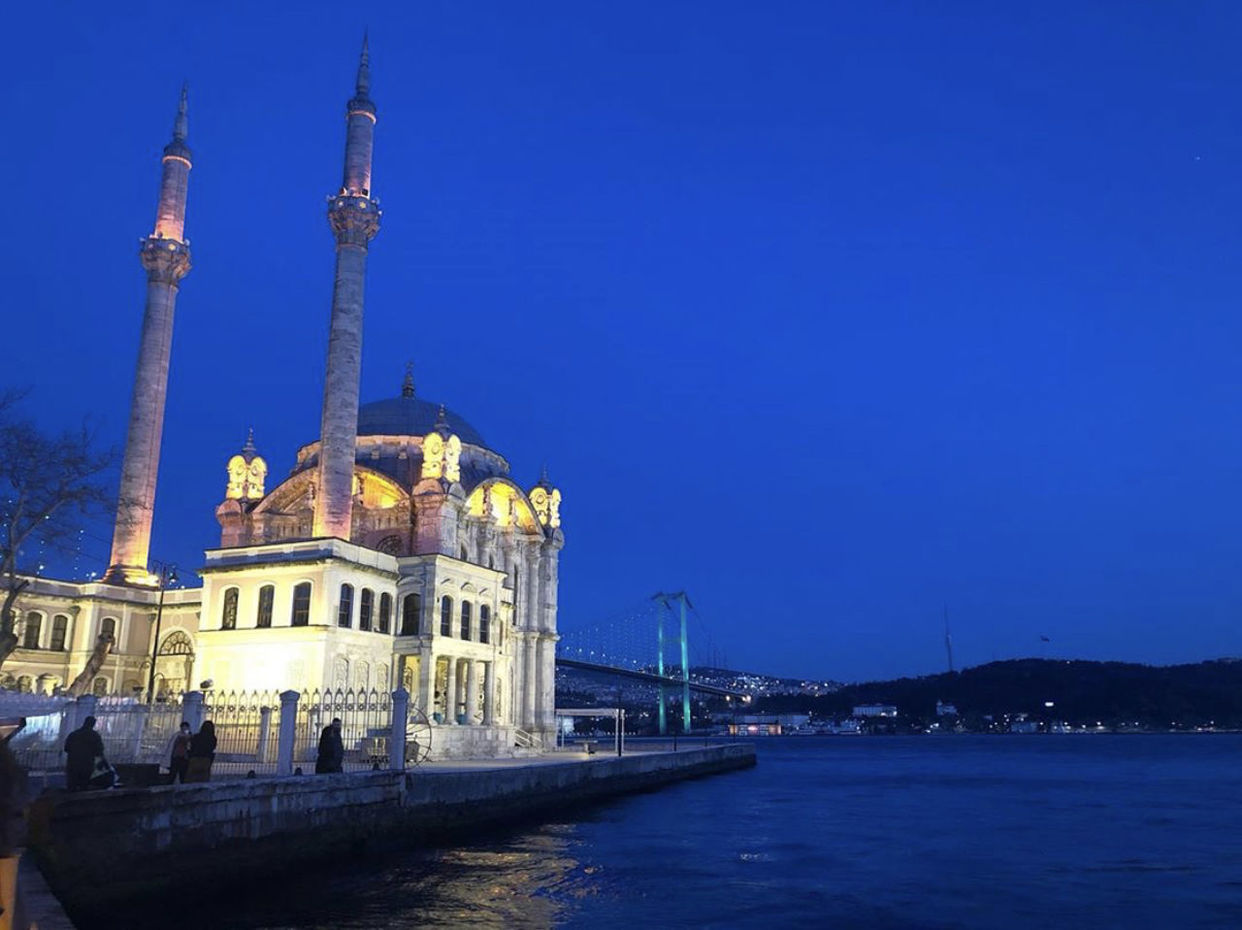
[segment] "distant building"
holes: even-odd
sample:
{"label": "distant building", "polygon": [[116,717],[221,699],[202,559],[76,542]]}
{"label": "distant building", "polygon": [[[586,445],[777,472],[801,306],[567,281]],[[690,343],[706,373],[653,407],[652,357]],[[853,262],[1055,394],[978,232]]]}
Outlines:
{"label": "distant building", "polygon": [[880,704],[866,704],[864,705],[858,705],[853,708],[853,716],[862,718],[883,717],[895,717],[899,714],[896,705]]}
{"label": "distant building", "polygon": [[938,717],[947,716],[958,716],[958,711],[955,704],[937,701],[936,708],[936,714]]}
{"label": "distant building", "polygon": [[805,714],[780,714],[778,715],[741,715],[728,723],[728,731],[731,735],[776,736],[809,725],[810,716]]}

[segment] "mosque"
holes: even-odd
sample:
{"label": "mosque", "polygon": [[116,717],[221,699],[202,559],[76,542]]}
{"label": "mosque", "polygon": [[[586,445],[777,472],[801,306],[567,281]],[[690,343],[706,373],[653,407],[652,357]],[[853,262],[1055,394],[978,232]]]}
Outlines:
{"label": "mosque", "polygon": [[299,449],[291,475],[268,490],[268,466],[251,439],[227,461],[224,499],[216,508],[221,544],[206,551],[201,589],[170,587],[166,567],[150,562],[149,553],[175,302],[192,260],[184,223],[191,162],[184,88],[171,140],[164,149],[155,230],[141,242],[140,258],[147,275],[146,302],[109,566],[101,581],[73,582],[34,577],[19,600],[18,647],[3,666],[2,686],[46,693],[80,679],[93,654],[98,669],[77,684],[99,694],[142,695],[152,682],[156,693],[189,690],[208,680],[220,690],[405,689],[438,730],[435,740],[450,753],[499,753],[513,746],[514,729],[550,742],[554,727],[554,685],[561,494],[546,477],[525,488],[510,476],[510,465],[461,415],[418,395],[409,369],[398,396],[359,404],[365,265],[383,216],[370,188],[376,108],[370,96],[369,54],[364,41],[354,94],[347,104],[343,181],[327,205],[336,263],[320,437]]}

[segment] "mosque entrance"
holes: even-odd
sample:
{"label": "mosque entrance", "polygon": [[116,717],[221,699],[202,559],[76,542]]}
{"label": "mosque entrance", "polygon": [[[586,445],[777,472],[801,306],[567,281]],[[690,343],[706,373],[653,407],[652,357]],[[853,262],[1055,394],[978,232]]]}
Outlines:
{"label": "mosque entrance", "polygon": [[156,694],[177,694],[192,689],[194,654],[193,643],[188,634],[181,630],[174,630],[166,636],[160,646],[156,661]]}

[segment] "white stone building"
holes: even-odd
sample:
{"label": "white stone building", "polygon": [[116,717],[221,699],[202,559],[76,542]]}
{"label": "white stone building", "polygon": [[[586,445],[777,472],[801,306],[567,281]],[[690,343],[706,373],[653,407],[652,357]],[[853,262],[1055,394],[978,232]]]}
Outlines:
{"label": "white stone building", "polygon": [[416,395],[409,371],[398,397],[359,405],[365,257],[382,215],[370,192],[372,135],[376,120],[365,45],[355,95],[346,106],[347,140],[343,187],[329,202],[329,219],[338,243],[321,437],[299,449],[294,473],[267,492],[267,465],[251,441],[227,462],[225,498],[215,510],[221,526],[220,548],[207,549],[202,588],[160,591],[147,563],[174,303],[181,279],[189,270],[189,246],[182,238],[189,166],[184,93],[172,143],[166,149],[156,231],[143,244],[149,294],[122,475],[133,492],[118,509],[111,564],[103,582],[32,581],[19,601],[19,647],[4,666],[7,685],[43,691],[68,683],[80,672],[102,632],[111,632],[116,642],[91,686],[99,692],[137,693],[146,689],[154,651],[156,691],[194,688],[205,679],[221,690],[391,689],[404,684],[413,706],[434,722],[439,755],[502,754],[511,751],[519,728],[552,742],[561,494],[546,478],[524,488],[510,477],[508,463],[463,417]]}

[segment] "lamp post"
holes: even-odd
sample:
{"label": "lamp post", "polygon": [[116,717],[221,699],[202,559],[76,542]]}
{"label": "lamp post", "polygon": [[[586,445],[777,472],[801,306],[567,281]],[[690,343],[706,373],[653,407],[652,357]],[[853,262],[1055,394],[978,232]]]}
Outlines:
{"label": "lamp post", "polygon": [[151,664],[149,672],[147,700],[148,705],[153,704],[156,664],[158,651],[165,591],[169,585],[177,582],[176,568],[174,564],[161,562],[153,560],[152,564],[156,567],[159,581],[159,592],[152,644]]}

